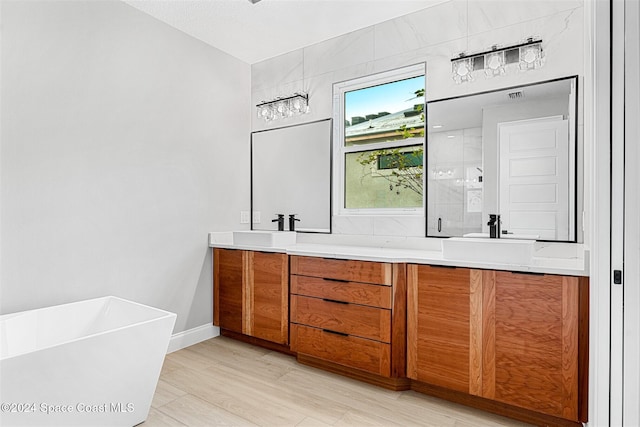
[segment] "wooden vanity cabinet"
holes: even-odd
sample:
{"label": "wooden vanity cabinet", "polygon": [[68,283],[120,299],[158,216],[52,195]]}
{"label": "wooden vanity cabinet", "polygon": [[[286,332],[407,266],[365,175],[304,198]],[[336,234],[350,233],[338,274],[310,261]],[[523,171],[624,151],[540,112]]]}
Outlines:
{"label": "wooden vanity cabinet", "polygon": [[586,421],[586,402],[581,392],[586,375],[580,371],[588,368],[581,363],[580,355],[586,352],[585,342],[581,342],[581,327],[585,327],[585,320],[580,317],[585,308],[586,284],[581,286],[579,277],[551,275],[536,275],[498,271],[483,271],[482,276],[483,300],[482,387],[481,396],[546,414],[575,421]]}
{"label": "wooden vanity cabinet", "polygon": [[246,251],[239,250],[213,249],[214,285],[214,325],[235,332],[242,333],[244,325],[243,317],[244,295],[245,280],[244,277],[244,267],[246,256]]}
{"label": "wooden vanity cabinet", "polygon": [[288,291],[288,255],[279,253],[214,248],[214,324],[223,329],[280,344],[288,344]]}
{"label": "wooden vanity cabinet", "polygon": [[567,276],[413,265],[408,265],[408,311],[407,315],[408,357],[407,371],[409,378],[448,390],[454,390],[531,411],[529,421],[535,421],[534,412],[574,422],[586,422],[588,289],[587,279]]}
{"label": "wooden vanity cabinet", "polygon": [[[408,352],[407,373],[409,378],[450,389],[468,393],[472,391],[470,373],[470,364],[478,364],[477,356],[471,361],[470,342],[472,326],[471,321],[471,293],[470,270],[465,268],[454,268],[420,265],[408,265],[408,303],[407,324]],[[473,378],[473,384],[477,383],[480,378]]]}
{"label": "wooden vanity cabinet", "polygon": [[406,305],[406,274],[404,265],[365,261],[331,259],[297,256],[291,256],[291,350],[296,352],[299,361],[397,390],[409,388],[406,377],[406,340],[405,327]]}

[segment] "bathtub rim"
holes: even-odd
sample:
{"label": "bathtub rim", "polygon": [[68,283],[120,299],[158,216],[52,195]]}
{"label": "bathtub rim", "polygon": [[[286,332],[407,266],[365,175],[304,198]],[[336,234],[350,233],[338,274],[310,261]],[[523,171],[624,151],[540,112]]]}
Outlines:
{"label": "bathtub rim", "polygon": [[0,315],[0,323],[5,319],[25,313],[51,310],[66,306],[72,306],[102,300],[108,301],[113,300],[117,300],[158,312],[159,316],[154,318],[131,323],[123,326],[85,335],[58,343],[37,348],[36,350],[19,352],[15,354],[5,355],[0,354],[0,362],[25,355],[42,351],[95,337],[112,333],[136,326],[139,326],[166,319],[173,318],[172,331],[175,326],[175,321],[178,314],[113,295],[99,297],[54,305],[50,306],[4,314]]}

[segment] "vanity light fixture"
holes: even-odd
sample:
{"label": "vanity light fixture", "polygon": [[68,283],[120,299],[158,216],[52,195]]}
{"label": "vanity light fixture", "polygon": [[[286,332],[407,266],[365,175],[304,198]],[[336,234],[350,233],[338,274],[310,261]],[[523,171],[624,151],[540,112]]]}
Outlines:
{"label": "vanity light fixture", "polygon": [[459,84],[463,82],[473,81],[475,72],[480,72],[482,69],[487,78],[506,74],[508,65],[516,63],[521,71],[526,71],[536,69],[542,67],[545,61],[544,54],[542,47],[542,40],[531,37],[525,41],[515,45],[504,47],[499,47],[495,45],[489,50],[483,52],[472,54],[467,54],[461,53],[458,57],[451,59],[452,65],[452,77],[455,82]]}
{"label": "vanity light fixture", "polygon": [[309,112],[308,94],[304,93],[297,93],[286,97],[279,97],[270,101],[264,101],[256,105],[257,109],[257,116],[267,122],[296,115],[305,114]]}

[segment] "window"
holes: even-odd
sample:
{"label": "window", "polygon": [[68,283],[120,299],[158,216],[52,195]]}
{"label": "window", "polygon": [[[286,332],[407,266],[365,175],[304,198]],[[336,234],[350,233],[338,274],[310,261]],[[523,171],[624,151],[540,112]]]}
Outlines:
{"label": "window", "polygon": [[401,169],[407,167],[422,167],[423,161],[423,156],[419,155],[419,153],[415,151],[405,152],[397,154],[381,154],[377,156],[377,166],[378,170],[389,169]]}
{"label": "window", "polygon": [[424,186],[423,163],[425,140],[425,65],[418,65],[335,84],[334,89],[335,144],[334,157],[336,169],[335,182],[336,208],[338,214],[422,214],[424,210]]}

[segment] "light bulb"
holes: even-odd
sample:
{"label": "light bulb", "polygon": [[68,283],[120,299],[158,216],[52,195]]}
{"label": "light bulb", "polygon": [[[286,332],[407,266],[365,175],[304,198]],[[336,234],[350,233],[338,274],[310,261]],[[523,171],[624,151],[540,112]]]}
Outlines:
{"label": "light bulb", "polygon": [[493,52],[486,54],[484,59],[486,65],[485,69],[485,73],[486,77],[492,77],[497,75],[501,75],[505,74],[505,59],[504,50],[499,52]]}
{"label": "light bulb", "polygon": [[524,71],[534,69],[540,68],[544,63],[544,57],[540,43],[532,45],[524,46],[520,48],[520,60],[519,65],[520,69]]}
{"label": "light bulb", "polygon": [[452,63],[452,72],[454,81],[459,84],[465,81],[473,81],[473,77],[472,70],[473,72],[472,58],[466,58],[464,59],[457,60]]}

